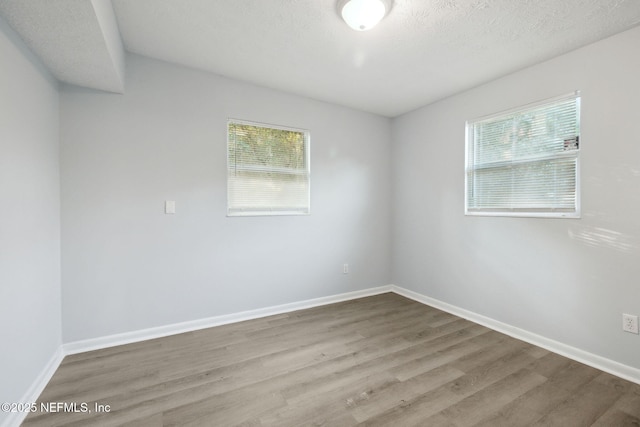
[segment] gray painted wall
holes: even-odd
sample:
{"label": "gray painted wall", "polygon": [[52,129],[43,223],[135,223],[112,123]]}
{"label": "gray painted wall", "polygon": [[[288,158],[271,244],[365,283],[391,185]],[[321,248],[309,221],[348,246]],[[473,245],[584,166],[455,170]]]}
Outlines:
{"label": "gray painted wall", "polygon": [[[290,95],[131,54],[127,59],[127,85],[124,96],[63,86],[61,100],[63,328],[64,342],[75,341],[304,300],[388,284],[390,280],[390,119]],[[226,135],[227,117],[308,129],[311,135],[311,216],[226,217]],[[177,215],[164,215],[164,200],[176,200]],[[350,263],[350,274],[342,275],[342,264]]]}
{"label": "gray painted wall", "polygon": [[[393,222],[392,278],[394,283],[431,297],[640,369],[640,336],[621,332],[621,313],[640,314],[640,142],[637,129],[639,123],[640,73],[640,27],[524,70],[397,118],[392,125],[392,172],[394,217]],[[464,174],[465,120],[470,119],[576,90],[582,91],[581,183],[582,187],[582,219],[552,219],[464,217]]]}
{"label": "gray painted wall", "polygon": [[[0,74],[0,196],[3,206],[0,210],[0,375],[0,402],[19,402],[55,354],[61,344],[60,289],[60,227],[58,139],[58,97],[57,84],[31,54],[5,22],[0,17],[0,56],[2,63]],[[0,411],[0,425],[10,415]]]}

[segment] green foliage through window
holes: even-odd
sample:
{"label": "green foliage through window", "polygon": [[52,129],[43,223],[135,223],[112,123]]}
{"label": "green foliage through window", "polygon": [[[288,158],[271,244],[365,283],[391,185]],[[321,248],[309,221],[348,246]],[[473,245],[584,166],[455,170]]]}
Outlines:
{"label": "green foliage through window", "polygon": [[513,111],[499,114],[467,123],[466,214],[488,214],[571,217],[579,216],[578,171],[580,132],[580,96],[571,95]]}
{"label": "green foliage through window", "polygon": [[263,167],[268,170],[278,169],[297,170],[302,170],[306,168],[305,145],[305,132],[271,128],[237,123],[229,123],[229,161],[237,165]]}
{"label": "green foliage through window", "polygon": [[309,213],[309,173],[308,160],[309,136],[307,131],[290,129],[237,121],[228,121],[228,210],[230,215],[259,215]]}

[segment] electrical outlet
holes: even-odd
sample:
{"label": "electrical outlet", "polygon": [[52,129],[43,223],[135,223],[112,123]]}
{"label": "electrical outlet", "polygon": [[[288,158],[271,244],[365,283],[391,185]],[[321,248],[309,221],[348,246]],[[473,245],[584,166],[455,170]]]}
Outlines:
{"label": "electrical outlet", "polygon": [[636,334],[639,334],[638,316],[635,315],[623,314],[623,331]]}
{"label": "electrical outlet", "polygon": [[344,265],[343,263],[343,274],[348,274],[349,272],[349,266],[346,262]]}

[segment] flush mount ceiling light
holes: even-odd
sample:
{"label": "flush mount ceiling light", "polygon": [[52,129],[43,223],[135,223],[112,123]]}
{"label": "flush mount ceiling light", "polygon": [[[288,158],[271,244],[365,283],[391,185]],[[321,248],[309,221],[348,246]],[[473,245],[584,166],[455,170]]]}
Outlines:
{"label": "flush mount ceiling light", "polygon": [[380,22],[388,12],[391,4],[390,0],[341,0],[338,5],[339,10],[345,22],[353,29],[357,31],[365,31],[371,29]]}

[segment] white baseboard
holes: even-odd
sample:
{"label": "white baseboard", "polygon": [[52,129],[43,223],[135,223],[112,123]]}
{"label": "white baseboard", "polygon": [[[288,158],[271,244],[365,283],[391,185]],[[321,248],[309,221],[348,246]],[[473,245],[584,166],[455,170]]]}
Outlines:
{"label": "white baseboard", "polygon": [[635,368],[585,351],[539,335],[464,309],[398,286],[391,285],[392,291],[405,297],[466,319],[515,338],[546,349],[550,351],[611,374],[635,383],[640,384],[640,369]]}
{"label": "white baseboard", "polygon": [[116,346],[188,332],[233,323],[315,307],[375,295],[393,291],[390,285],[334,295],[275,306],[201,319],[146,329],[68,343],[63,345],[63,351],[65,355],[73,354]]}
{"label": "white baseboard", "polygon": [[[17,402],[26,403],[36,402],[42,392],[58,368],[64,357],[62,346],[59,346],[31,386],[25,393],[22,399]],[[19,426],[24,420],[28,414],[28,412],[9,412],[7,417],[2,424],[3,427]]]}

